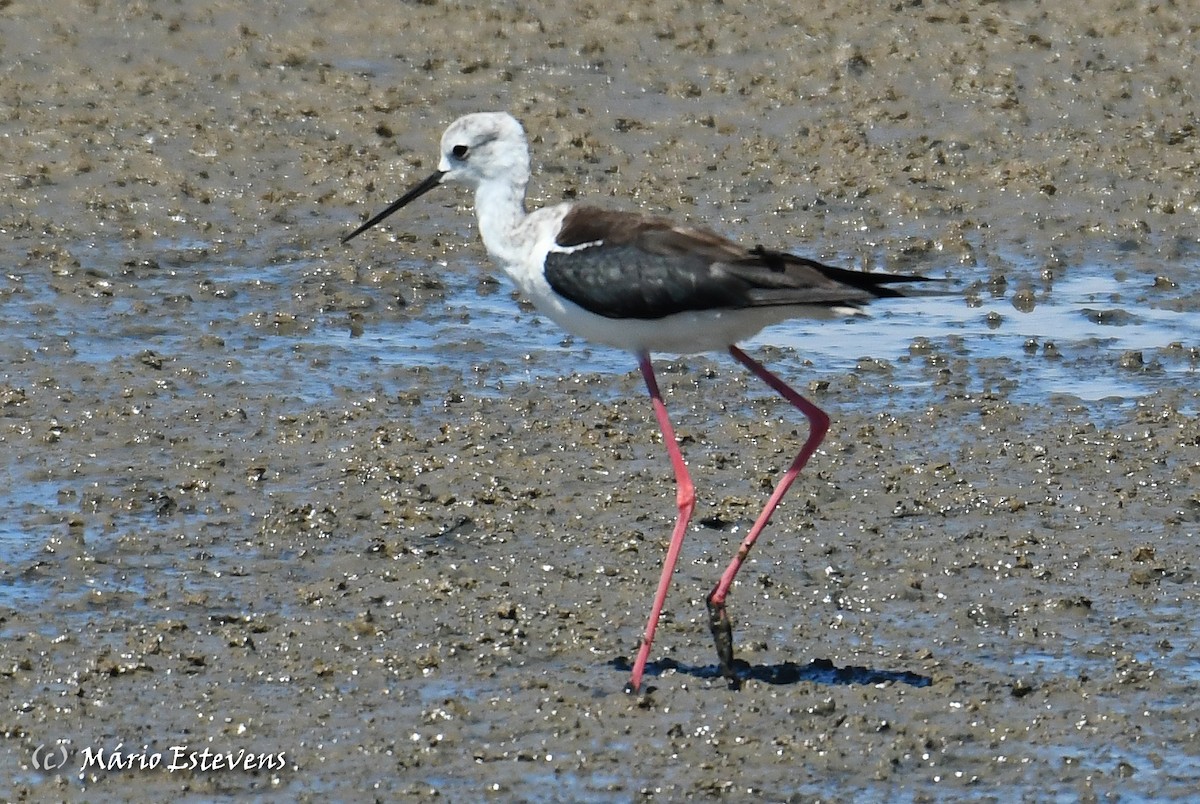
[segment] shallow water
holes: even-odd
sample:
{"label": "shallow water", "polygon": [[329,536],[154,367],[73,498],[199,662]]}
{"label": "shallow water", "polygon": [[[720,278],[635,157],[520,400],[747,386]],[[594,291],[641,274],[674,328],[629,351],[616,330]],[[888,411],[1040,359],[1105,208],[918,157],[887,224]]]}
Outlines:
{"label": "shallow water", "polygon": [[[198,242],[160,244],[155,261],[136,259],[125,246],[90,242],[65,245],[81,258],[89,301],[87,315],[34,277],[22,277],[0,312],[0,326],[17,335],[4,344],[10,355],[27,356],[10,365],[9,382],[21,378],[20,363],[38,364],[42,355],[103,369],[141,355],[166,354],[179,363],[206,362],[206,383],[256,384],[297,405],[323,403],[378,384],[380,373],[432,369],[475,396],[502,398],[512,386],[577,375],[630,375],[634,360],[622,352],[577,341],[517,302],[508,279],[470,258],[451,264],[427,265],[398,253],[397,266],[435,278],[435,293],[412,311],[397,307],[358,331],[349,326],[343,311],[316,310],[306,315],[252,310],[259,299],[282,299],[329,276],[326,260],[277,258],[272,264],[251,263],[254,253]],[[1185,302],[1181,288],[1157,288],[1151,274],[1113,276],[1111,268],[1100,263],[1073,267],[1068,275],[1042,283],[1018,301],[1012,288],[1032,284],[1018,278],[987,291],[988,267],[956,268],[937,293],[875,303],[866,316],[819,323],[793,321],[770,328],[746,344],[748,348],[776,347],[771,364],[800,388],[823,377],[856,374],[898,390],[889,403],[888,414],[903,417],[951,395],[995,394],[1018,404],[1063,397],[1059,404],[1085,403],[1098,422],[1120,422],[1140,399],[1164,388],[1193,386],[1200,363],[1200,311]],[[0,501],[7,510],[31,513],[65,509],[58,484],[21,475],[19,467],[9,467],[11,478]],[[25,532],[10,521],[8,539],[0,540],[0,559],[14,564],[34,554]],[[615,399],[628,388],[603,379],[592,384],[597,399]],[[38,591],[14,583],[7,593],[38,603]],[[375,247],[384,261],[404,247],[386,243]],[[836,405],[843,412],[861,407],[844,394]],[[938,380],[937,370],[955,374],[953,381]],[[434,410],[444,401],[436,395],[425,403]],[[203,293],[221,304],[196,303]],[[931,264],[928,274],[936,277],[945,270]],[[216,342],[218,360],[205,360]],[[20,324],[37,318],[36,332]]]}

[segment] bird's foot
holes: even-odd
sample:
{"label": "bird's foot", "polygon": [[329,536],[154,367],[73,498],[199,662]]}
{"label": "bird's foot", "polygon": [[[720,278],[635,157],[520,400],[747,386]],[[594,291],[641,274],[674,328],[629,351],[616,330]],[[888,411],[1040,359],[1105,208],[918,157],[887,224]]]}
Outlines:
{"label": "bird's foot", "polygon": [[736,673],[734,663],[734,654],[731,622],[727,613],[726,607],[723,601],[717,602],[710,597],[706,600],[709,616],[709,623],[717,652],[722,674],[728,681],[730,689],[740,689],[740,680]]}

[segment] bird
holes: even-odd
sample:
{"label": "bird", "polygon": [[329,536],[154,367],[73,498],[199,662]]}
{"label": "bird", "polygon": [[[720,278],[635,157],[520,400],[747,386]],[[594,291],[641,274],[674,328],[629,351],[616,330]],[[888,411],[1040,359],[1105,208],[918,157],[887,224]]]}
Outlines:
{"label": "bird", "polygon": [[645,382],[676,481],[676,517],[647,622],[625,691],[640,692],[657,626],[696,502],[695,489],[662,397],[651,360],[651,352],[688,354],[725,350],[808,419],[808,435],[705,601],[721,675],[735,688],[740,684],[726,600],[737,574],[788,489],[824,439],[831,423],[828,415],[737,346],[766,327],[795,318],[826,319],[863,314],[863,306],[875,299],[907,295],[895,286],[929,280],[923,276],[867,272],[830,266],[808,258],[759,246],[747,248],[708,229],[678,225],[668,218],[568,201],[527,211],[526,194],[531,175],[529,146],[523,125],[507,112],[479,112],[456,118],[443,133],[437,170],[341,239],[343,245],[435,188],[452,182],[473,188],[478,227],[486,251],[535,309],[575,336],[633,353]]}

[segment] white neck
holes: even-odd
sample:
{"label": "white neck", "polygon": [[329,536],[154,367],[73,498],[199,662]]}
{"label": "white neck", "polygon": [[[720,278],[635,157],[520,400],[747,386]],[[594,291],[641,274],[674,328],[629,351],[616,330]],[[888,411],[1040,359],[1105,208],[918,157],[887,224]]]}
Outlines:
{"label": "white neck", "polygon": [[516,182],[497,180],[490,180],[479,183],[475,195],[475,206],[482,240],[490,256],[507,271],[518,264],[524,255],[517,234],[526,217],[525,204],[525,181]]}

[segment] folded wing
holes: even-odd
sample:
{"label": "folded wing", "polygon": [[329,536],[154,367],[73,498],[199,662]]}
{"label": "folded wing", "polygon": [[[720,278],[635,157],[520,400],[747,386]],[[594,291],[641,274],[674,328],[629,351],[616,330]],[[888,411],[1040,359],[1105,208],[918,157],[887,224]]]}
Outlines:
{"label": "folded wing", "polygon": [[922,277],[862,272],[831,267],[810,259],[757,247],[749,250],[708,230],[676,227],[667,219],[575,206],[565,217],[554,249],[546,256],[545,278],[557,293],[596,314],[612,318],[655,319],[687,311],[793,305],[856,306],[876,298],[902,295],[887,285],[926,280]]}

